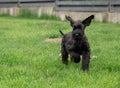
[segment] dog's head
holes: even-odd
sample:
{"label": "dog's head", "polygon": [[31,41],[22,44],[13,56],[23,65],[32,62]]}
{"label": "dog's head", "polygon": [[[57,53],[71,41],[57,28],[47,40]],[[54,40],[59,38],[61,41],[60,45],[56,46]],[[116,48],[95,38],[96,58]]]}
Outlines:
{"label": "dog's head", "polygon": [[73,29],[72,31],[72,35],[75,40],[81,40],[82,39],[84,35],[84,31],[87,25],[88,26],[89,26],[92,20],[93,18],[94,20],[94,15],[92,15],[88,17],[82,21],[78,20],[79,21],[74,21],[70,16],[66,16],[66,18],[69,22],[70,20],[70,23]]}

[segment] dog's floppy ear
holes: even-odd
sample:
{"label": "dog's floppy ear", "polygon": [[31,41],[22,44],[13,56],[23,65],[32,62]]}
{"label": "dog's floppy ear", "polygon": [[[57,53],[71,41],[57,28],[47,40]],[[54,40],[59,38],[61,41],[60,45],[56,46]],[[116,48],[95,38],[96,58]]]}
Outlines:
{"label": "dog's floppy ear", "polygon": [[71,26],[73,27],[74,21],[70,16],[65,16],[65,18],[69,21],[70,21]]}
{"label": "dog's floppy ear", "polygon": [[92,20],[93,18],[94,20],[94,15],[92,15],[90,16],[81,22],[83,23],[85,27],[90,25],[90,24]]}

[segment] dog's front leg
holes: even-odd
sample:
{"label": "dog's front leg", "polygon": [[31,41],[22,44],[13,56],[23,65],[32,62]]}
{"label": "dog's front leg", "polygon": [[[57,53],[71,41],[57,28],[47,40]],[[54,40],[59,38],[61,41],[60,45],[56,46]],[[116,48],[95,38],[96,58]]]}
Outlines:
{"label": "dog's front leg", "polygon": [[82,70],[84,71],[88,71],[89,69],[90,57],[90,52],[87,52],[83,54],[82,57]]}

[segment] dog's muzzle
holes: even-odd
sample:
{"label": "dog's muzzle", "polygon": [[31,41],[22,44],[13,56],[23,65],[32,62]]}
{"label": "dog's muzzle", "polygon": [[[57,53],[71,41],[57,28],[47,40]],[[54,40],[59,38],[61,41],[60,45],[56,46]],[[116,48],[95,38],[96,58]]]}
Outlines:
{"label": "dog's muzzle", "polygon": [[76,39],[77,38],[80,37],[80,34],[75,34]]}
{"label": "dog's muzzle", "polygon": [[82,35],[78,33],[75,33],[77,34],[73,34],[75,35],[73,36],[75,40],[80,40],[82,37]]}

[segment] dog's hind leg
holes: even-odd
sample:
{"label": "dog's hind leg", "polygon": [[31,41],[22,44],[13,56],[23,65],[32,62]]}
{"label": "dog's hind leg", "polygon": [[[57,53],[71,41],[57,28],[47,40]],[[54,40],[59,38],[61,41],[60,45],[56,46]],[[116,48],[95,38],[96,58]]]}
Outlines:
{"label": "dog's hind leg", "polygon": [[80,61],[80,55],[79,54],[74,52],[70,52],[70,56],[71,60],[72,61],[76,63],[79,63]]}

